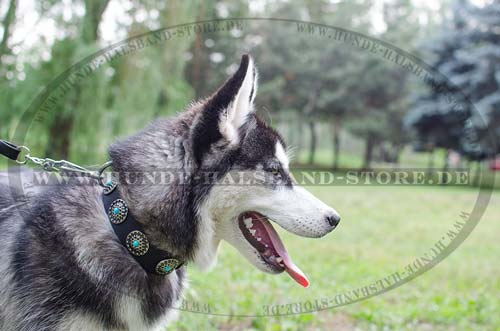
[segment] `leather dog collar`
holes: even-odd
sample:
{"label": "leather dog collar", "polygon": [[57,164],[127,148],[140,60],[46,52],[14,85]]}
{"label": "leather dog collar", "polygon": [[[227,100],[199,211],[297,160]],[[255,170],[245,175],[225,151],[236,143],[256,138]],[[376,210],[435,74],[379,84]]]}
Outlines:
{"label": "leather dog collar", "polygon": [[149,242],[141,224],[137,221],[131,213],[126,203],[121,197],[117,188],[117,185],[112,182],[108,182],[102,195],[102,199],[106,213],[116,235],[121,243],[141,266],[146,272],[161,275],[167,275],[176,269],[180,268],[183,264],[180,260],[167,252],[156,247]]}

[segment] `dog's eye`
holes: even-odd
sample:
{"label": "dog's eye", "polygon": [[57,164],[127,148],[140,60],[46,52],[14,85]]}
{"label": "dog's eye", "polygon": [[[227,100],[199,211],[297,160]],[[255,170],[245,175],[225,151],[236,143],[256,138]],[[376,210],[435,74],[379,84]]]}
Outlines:
{"label": "dog's eye", "polygon": [[279,172],[279,167],[277,166],[271,166],[269,170],[273,175],[279,175],[280,171]]}

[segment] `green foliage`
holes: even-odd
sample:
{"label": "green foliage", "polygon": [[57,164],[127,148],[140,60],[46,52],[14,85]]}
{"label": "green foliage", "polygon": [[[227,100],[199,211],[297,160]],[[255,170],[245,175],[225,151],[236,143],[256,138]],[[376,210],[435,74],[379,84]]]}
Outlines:
{"label": "green foliage", "polygon": [[[341,146],[345,145],[342,132],[346,130],[365,140],[364,166],[369,167],[373,158],[381,154],[386,161],[397,163],[403,147],[411,138],[403,123],[409,108],[410,92],[420,93],[423,88],[410,80],[409,74],[395,64],[369,52],[327,40],[319,34],[300,33],[296,22],[258,21],[243,21],[243,27],[229,31],[194,33],[121,57],[103,66],[72,89],[47,113],[43,121],[31,124],[26,140],[36,154],[71,159],[77,162],[96,163],[106,159],[106,148],[116,137],[128,135],[142,128],[155,117],[174,114],[182,110],[189,101],[210,95],[233,70],[241,54],[249,50],[257,60],[260,71],[260,87],[256,111],[267,117],[270,112],[278,120],[274,125],[285,119],[290,142],[301,152],[307,146],[309,162],[315,162],[324,143],[317,122],[328,123],[333,134],[329,141],[332,151],[333,167],[339,167]],[[208,18],[242,17],[255,15],[293,17],[329,24],[381,38],[407,50],[421,52],[414,47],[434,30],[439,17],[423,8],[416,9],[411,1],[403,0],[383,4],[381,13],[386,29],[374,31],[373,12],[377,6],[368,2],[333,3],[329,1],[305,3],[299,1],[277,2],[265,1],[257,8],[241,2],[219,1],[173,1],[159,7],[155,1],[136,1],[125,11],[131,21],[121,28],[130,37],[146,32],[152,27],[168,26],[173,22],[185,22],[194,12],[200,20]],[[99,25],[108,1],[74,0],[74,5],[86,8],[85,13],[65,18],[59,1],[38,2],[36,10],[50,18],[61,28],[60,35],[53,43],[44,40],[24,52],[33,54],[36,60],[16,59],[6,38],[3,60],[0,99],[7,111],[0,112],[0,132],[4,138],[12,136],[21,115],[40,90],[66,69],[100,48]],[[486,27],[481,34],[469,28],[467,38],[460,40],[456,31],[453,38],[441,38],[443,49],[434,51],[442,58],[452,53],[465,64],[481,55],[495,66],[495,48],[482,46],[496,42],[497,35],[487,28],[493,26],[496,8],[493,4],[482,9],[476,7],[472,12]],[[421,126],[436,133],[426,135],[431,141],[449,137],[440,147],[456,149],[462,145],[464,121],[461,115],[451,114],[451,121],[444,121],[449,130],[442,130],[435,116],[422,116]],[[478,128],[474,123],[468,125],[484,142],[487,133],[498,129],[496,88],[488,88],[477,105],[490,120],[487,127]],[[497,69],[486,66],[471,66],[463,75],[479,77],[475,86],[484,86],[484,76],[494,82]],[[464,89],[473,89],[473,80],[462,79]],[[465,46],[477,56],[467,56],[458,51]],[[145,20],[136,18],[151,12],[158,13]],[[45,52],[51,55],[41,58],[34,55]],[[421,23],[422,14],[428,21],[425,25]],[[423,96],[421,106],[429,99]],[[447,63],[437,59],[442,67]],[[485,70],[490,74],[480,76]]]}
{"label": "green foliage", "polygon": [[483,8],[476,7],[463,0],[454,2],[453,16],[444,24],[438,37],[427,41],[427,45],[435,57],[434,66],[443,76],[438,75],[427,81],[428,91],[420,95],[407,119],[408,123],[417,131],[418,137],[416,144],[418,150],[430,149],[437,147],[456,150],[470,160],[481,160],[487,157],[492,157],[498,153],[498,111],[500,104],[500,81],[497,75],[500,71],[499,40],[498,32],[494,32],[499,22],[500,5],[496,2],[487,3]]}

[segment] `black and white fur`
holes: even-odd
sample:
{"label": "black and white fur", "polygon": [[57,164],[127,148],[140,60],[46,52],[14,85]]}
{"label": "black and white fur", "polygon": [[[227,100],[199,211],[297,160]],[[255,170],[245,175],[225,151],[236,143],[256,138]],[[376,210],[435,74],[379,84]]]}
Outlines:
{"label": "black and white fur", "polygon": [[[293,183],[288,167],[288,160],[282,138],[254,114],[253,103],[257,90],[257,72],[251,58],[245,54],[238,70],[209,98],[193,105],[176,118],[158,120],[136,135],[113,144],[109,151],[114,171],[119,174],[121,194],[136,218],[143,225],[150,242],[203,269],[207,269],[215,263],[220,240],[225,240],[232,244],[253,264],[264,271],[274,272],[242,235],[236,220],[239,214],[248,210],[255,210],[265,215],[290,232],[307,237],[321,237],[333,229],[324,219],[336,212]],[[161,329],[169,320],[171,308],[180,299],[187,267],[183,267],[165,277],[147,274],[118,241],[109,223],[101,201],[101,188],[97,185],[65,185],[35,190],[30,199],[22,199],[23,192],[9,185],[5,173],[0,178],[0,241],[2,248],[0,258],[0,331],[132,330],[136,331]],[[140,174],[173,169],[182,175],[168,185],[147,185],[130,179],[130,173]],[[237,170],[250,175],[258,170],[267,175],[262,185],[217,185]],[[207,183],[202,174],[208,171],[215,173],[216,182]]]}

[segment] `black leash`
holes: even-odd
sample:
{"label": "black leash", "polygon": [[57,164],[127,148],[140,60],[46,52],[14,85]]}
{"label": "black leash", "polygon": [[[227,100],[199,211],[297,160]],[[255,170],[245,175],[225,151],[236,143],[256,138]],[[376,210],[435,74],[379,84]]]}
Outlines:
{"label": "black leash", "polygon": [[22,149],[19,147],[7,141],[3,140],[0,139],[0,154],[1,154],[14,161],[18,161],[18,158],[21,153]]}

